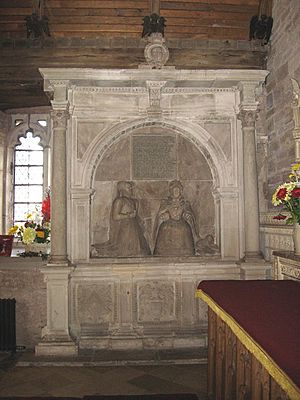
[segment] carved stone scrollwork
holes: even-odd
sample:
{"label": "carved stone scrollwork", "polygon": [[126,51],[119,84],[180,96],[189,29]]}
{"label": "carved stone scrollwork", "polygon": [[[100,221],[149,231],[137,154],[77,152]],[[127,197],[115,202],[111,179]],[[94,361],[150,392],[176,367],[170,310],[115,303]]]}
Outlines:
{"label": "carved stone scrollwork", "polygon": [[67,80],[50,79],[49,81],[48,88],[53,91],[54,91],[55,87],[68,87],[69,81]]}
{"label": "carved stone scrollwork", "polygon": [[68,110],[55,110],[51,111],[51,118],[53,122],[53,128],[56,129],[66,129],[67,123],[67,121],[70,115],[69,114]]}
{"label": "carved stone scrollwork", "polygon": [[242,127],[245,128],[255,128],[255,123],[257,116],[257,112],[254,110],[241,110],[239,114],[237,115],[238,119],[240,119],[242,123]]}

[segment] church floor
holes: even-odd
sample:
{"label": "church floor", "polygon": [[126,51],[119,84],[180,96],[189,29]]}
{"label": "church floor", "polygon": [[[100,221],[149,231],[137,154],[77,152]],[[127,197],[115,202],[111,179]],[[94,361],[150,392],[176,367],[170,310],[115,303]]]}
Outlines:
{"label": "church floor", "polygon": [[55,363],[55,359],[44,366],[35,366],[33,362],[27,362],[30,358],[17,355],[15,359],[0,361],[0,397],[11,396],[48,396],[61,397],[66,396],[81,397],[87,395],[122,395],[133,394],[140,395],[144,394],[194,393],[202,400],[206,399],[206,373],[207,365],[202,363],[189,364],[186,359],[182,365],[180,362],[158,363],[150,365],[140,365],[136,363],[125,365],[92,366],[89,362],[85,367],[83,362],[79,364]]}

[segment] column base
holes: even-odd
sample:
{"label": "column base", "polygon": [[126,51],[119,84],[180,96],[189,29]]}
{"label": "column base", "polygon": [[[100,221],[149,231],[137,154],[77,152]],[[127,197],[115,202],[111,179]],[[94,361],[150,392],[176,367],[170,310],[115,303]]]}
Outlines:
{"label": "column base", "polygon": [[62,357],[67,356],[77,356],[78,354],[78,346],[71,340],[67,340],[69,341],[49,341],[41,342],[37,345],[35,347],[35,355],[38,356],[58,356]]}
{"label": "column base", "polygon": [[261,258],[257,257],[258,258],[251,258],[253,259],[248,258],[243,261],[240,266],[241,274],[241,279],[244,280],[267,279],[271,279],[272,267],[272,263],[268,262]]}
{"label": "column base", "polygon": [[258,261],[263,260],[263,256],[261,252],[253,251],[254,252],[249,251],[247,252],[245,252],[244,262],[254,262]]}

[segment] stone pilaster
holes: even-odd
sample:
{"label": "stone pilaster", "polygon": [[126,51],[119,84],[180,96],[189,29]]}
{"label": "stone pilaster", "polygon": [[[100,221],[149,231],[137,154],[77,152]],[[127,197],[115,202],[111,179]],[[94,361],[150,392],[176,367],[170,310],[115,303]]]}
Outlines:
{"label": "stone pilaster", "polygon": [[245,237],[245,258],[260,258],[259,230],[259,216],[258,193],[258,179],[257,174],[256,151],[255,128],[256,110],[244,109],[241,106],[241,110],[238,116],[242,123],[243,139],[243,158],[244,180],[244,215]]}

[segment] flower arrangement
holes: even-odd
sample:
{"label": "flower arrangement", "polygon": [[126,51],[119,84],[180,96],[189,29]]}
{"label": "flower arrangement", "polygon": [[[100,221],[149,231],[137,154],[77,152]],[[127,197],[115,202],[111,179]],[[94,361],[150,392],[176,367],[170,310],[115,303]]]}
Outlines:
{"label": "flower arrangement", "polygon": [[51,214],[50,191],[48,190],[44,199],[42,203],[41,213],[37,208],[26,216],[26,222],[22,225],[16,225],[9,229],[8,235],[16,235],[22,242],[27,245],[34,243],[50,243],[50,237],[51,227],[50,218]]}
{"label": "flower arrangement", "polygon": [[291,214],[289,218],[281,213],[273,218],[278,220],[282,220],[286,219],[286,224],[300,224],[300,164],[295,164],[292,168],[292,172],[289,176],[289,180],[278,186],[274,193],[272,197],[272,204],[275,206],[282,206],[284,210]]}

